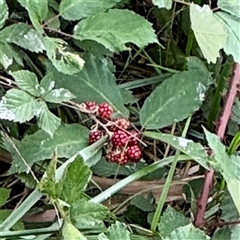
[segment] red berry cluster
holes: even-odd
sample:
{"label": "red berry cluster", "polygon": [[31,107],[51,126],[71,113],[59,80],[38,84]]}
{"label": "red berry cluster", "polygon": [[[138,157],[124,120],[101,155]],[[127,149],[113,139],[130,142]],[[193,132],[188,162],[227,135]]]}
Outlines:
{"label": "red berry cluster", "polygon": [[110,139],[106,147],[106,161],[114,162],[118,164],[123,165],[129,162],[129,161],[134,162],[138,162],[142,156],[142,152],[139,146],[139,135],[137,131],[133,130],[129,130],[130,122],[126,119],[112,119],[111,116],[113,112],[113,108],[107,103],[96,104],[95,102],[86,102],[84,105],[86,110],[91,114],[95,116],[95,120],[97,120],[96,125],[89,135],[89,143],[91,144],[101,139],[104,135],[108,134]]}

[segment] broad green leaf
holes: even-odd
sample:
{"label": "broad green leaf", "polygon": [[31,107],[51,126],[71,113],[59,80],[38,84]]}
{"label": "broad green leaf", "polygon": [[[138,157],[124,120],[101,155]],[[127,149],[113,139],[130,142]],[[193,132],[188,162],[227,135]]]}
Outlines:
{"label": "broad green leaf", "polygon": [[[57,156],[60,158],[69,158],[88,145],[88,137],[89,131],[85,128],[78,124],[67,124],[65,125],[60,125],[52,138],[49,134],[42,130],[40,130],[33,135],[25,136],[22,141],[17,144],[17,148],[19,152],[29,166],[32,166],[36,162],[47,159],[51,159],[54,151],[57,149]],[[13,163],[10,170],[11,173],[22,172],[26,171],[26,168],[17,152],[11,151],[13,158]]]}
{"label": "broad green leaf", "polygon": [[74,98],[75,97],[69,90],[62,88],[58,88],[60,89],[55,89],[51,91],[45,95],[43,97],[44,100],[48,102],[56,103],[60,103],[66,101],[68,101]]}
{"label": "broad green leaf", "polygon": [[54,82],[52,74],[48,74],[46,75],[42,78],[40,82],[41,90],[42,92],[40,93],[44,94],[49,93],[55,86],[55,80]]}
{"label": "broad green leaf", "polygon": [[115,3],[121,2],[121,0],[98,0],[97,3],[93,1],[79,0],[78,1],[74,0],[62,0],[59,7],[60,7],[60,13],[64,19],[71,20],[80,20],[80,19],[94,15],[99,12],[104,12],[104,11],[113,7],[117,4]]}
{"label": "broad green leaf", "polygon": [[102,233],[98,235],[98,240],[115,240],[119,239],[124,240],[130,240],[130,234],[128,230],[127,231],[127,226],[123,223],[121,223],[117,221],[116,223],[111,225],[105,233]]}
{"label": "broad green leaf", "polygon": [[232,197],[234,203],[237,209],[239,214],[240,214],[240,203],[239,199],[240,193],[240,179],[239,175],[240,167],[240,157],[234,156],[229,156],[226,152],[225,146],[221,143],[220,139],[216,135],[209,132],[205,129],[204,130],[205,134],[209,145],[213,151],[214,153],[214,158],[216,162],[216,165],[213,165],[213,169],[214,168],[221,173],[225,180],[227,184],[227,187]]}
{"label": "broad green leaf", "polygon": [[155,89],[145,101],[142,108],[140,112],[140,122],[142,126],[147,129],[157,129],[165,127],[174,123],[182,120],[188,117],[195,111],[199,108],[205,97],[205,92],[207,91],[209,84],[209,72],[205,71],[193,70],[177,73],[166,80]]}
{"label": "broad green leaf", "polygon": [[63,225],[62,232],[63,240],[69,240],[69,236],[71,239],[72,240],[87,240],[87,238],[82,235],[82,233],[71,223],[65,222]]}
{"label": "broad green leaf", "polygon": [[123,51],[128,49],[126,45],[128,43],[133,43],[140,48],[145,46],[150,43],[158,43],[156,36],[150,24],[147,20],[131,11],[127,10],[112,9],[107,12],[103,13],[98,13],[91,17],[84,19],[77,24],[75,28],[74,35],[75,38],[81,40],[93,40],[104,45],[108,49],[113,52],[118,52]]}
{"label": "broad green leaf", "polygon": [[227,33],[223,25],[213,14],[211,10],[207,4],[201,7],[199,5],[191,3],[190,6],[190,12],[191,26],[199,46],[205,58],[210,62],[216,63],[216,60],[219,55],[219,50],[224,47],[227,39]]}
{"label": "broad green leaf", "polygon": [[239,0],[227,0],[229,1],[223,0],[218,0],[217,5],[218,3],[218,8],[219,8],[224,11],[227,12],[231,15],[233,15],[239,18],[240,17],[239,13],[240,15],[240,4]]}
{"label": "broad green leaf", "polygon": [[6,204],[6,202],[10,195],[11,190],[9,189],[4,188],[0,188],[0,207]]}
{"label": "broad green leaf", "polygon": [[94,57],[94,56],[90,54],[85,56],[86,63],[82,71],[72,76],[66,75],[57,71],[53,69],[50,69],[49,72],[53,74],[53,77],[56,82],[56,87],[58,88],[62,87],[69,90],[73,94],[76,96],[75,101],[81,103],[87,101],[95,101],[99,103],[104,102],[108,102],[115,110],[118,114],[127,117],[128,115],[128,110],[124,106],[123,100],[119,89],[116,83],[116,80],[113,74],[109,69],[106,60]]}
{"label": "broad green leaf", "polygon": [[239,31],[240,19],[230,15],[223,12],[218,12],[220,13],[216,13],[216,17],[223,23],[227,30],[228,34],[227,40],[224,46],[224,50],[227,54],[231,54],[236,62],[240,63],[240,47],[239,49],[240,41],[240,36]]}
{"label": "broad green leaf", "polygon": [[177,211],[169,205],[168,204],[167,208],[163,214],[163,215],[159,224],[158,225],[158,230],[162,238],[164,238],[170,235],[172,231],[182,226],[188,225],[190,223],[190,219],[186,218],[184,215]]}
{"label": "broad green leaf", "polygon": [[27,50],[38,53],[38,52],[42,52],[46,49],[45,48],[42,41],[42,35],[28,25],[23,23],[16,23],[18,24],[13,24],[5,28],[1,31],[0,39],[5,39],[8,43],[13,43]]}
{"label": "broad green leaf", "polygon": [[155,210],[154,201],[154,199],[152,195],[150,194],[146,197],[142,195],[137,195],[133,197],[130,203],[132,205],[133,205],[141,210],[145,212],[151,212]]}
{"label": "broad green leaf", "polygon": [[5,0],[0,0],[0,10],[1,8],[0,15],[0,29],[4,26],[6,19],[7,21],[8,15],[8,7]]}
{"label": "broad green leaf", "polygon": [[34,73],[27,70],[21,70],[14,72],[11,74],[15,80],[19,88],[28,92],[29,93],[34,96],[40,96],[40,86],[38,82],[37,77]]}
{"label": "broad green leaf", "polygon": [[37,123],[38,127],[42,129],[46,132],[52,137],[57,129],[60,125],[61,123],[61,119],[57,117],[52,113],[49,110],[45,102],[41,102],[41,110],[38,116],[38,121]]}
{"label": "broad green leaf", "polygon": [[41,110],[40,106],[41,106],[39,102],[34,98],[30,95],[24,91],[16,89],[10,89],[2,99],[0,102],[0,119],[4,119],[16,122],[18,122],[22,123],[30,120],[35,116],[39,114]]}
{"label": "broad green leaf", "polygon": [[57,70],[66,74],[72,75],[82,70],[83,67],[85,62],[84,61],[80,56],[78,53],[71,52],[67,47],[67,43],[62,40],[57,38],[53,38],[45,37],[43,40],[47,53],[48,58],[49,58]]}
{"label": "broad green leaf", "polygon": [[70,208],[70,217],[72,221],[73,224],[78,228],[85,228],[95,226],[102,224],[102,222],[107,216],[110,212],[109,212],[108,208],[102,205],[90,202],[84,199],[79,199],[72,203],[72,204]]}
{"label": "broad green leaf", "polygon": [[17,0],[28,12],[29,16],[34,27],[41,33],[43,33],[44,32],[41,26],[41,22],[46,19],[46,18],[48,14],[48,0],[40,0],[42,1],[36,0]]}
{"label": "broad green leaf", "polygon": [[171,10],[172,4],[172,0],[152,0],[152,3],[158,7],[159,8],[165,8],[169,10],[170,8]]}
{"label": "broad green leaf", "polygon": [[231,230],[232,234],[231,232],[231,240],[240,240],[240,233],[239,235],[240,231],[240,224],[237,224],[236,226],[235,224]]}
{"label": "broad green leaf", "polygon": [[65,171],[61,179],[57,184],[61,190],[60,199],[66,202],[71,205],[78,200],[83,197],[83,193],[91,177],[91,173],[90,169],[86,166],[81,158],[77,157],[73,162],[69,164],[69,165]]}
{"label": "broad green leaf", "polygon": [[174,231],[167,237],[162,240],[178,240],[189,239],[206,240],[210,239],[204,232],[196,228],[190,223],[191,224],[185,225],[187,226],[180,227],[178,228]]}
{"label": "broad green leaf", "polygon": [[205,63],[200,59],[196,57],[187,57],[187,66],[188,70],[200,70],[206,73],[207,71],[208,73],[208,68],[207,68]]}
{"label": "broad green leaf", "polygon": [[199,143],[195,143],[191,140],[185,138],[179,137],[174,136],[169,134],[165,134],[160,132],[144,132],[143,135],[158,140],[162,141],[170,145],[176,149],[179,150],[187,155],[192,159],[193,159],[205,168],[209,170],[208,161],[207,163],[208,157],[208,156],[203,146]]}
{"label": "broad green leaf", "polygon": [[226,228],[220,228],[215,230],[214,234],[211,239],[212,240],[224,240],[228,239],[230,240],[231,238],[231,231],[229,227],[224,227]]}
{"label": "broad green leaf", "polygon": [[0,41],[0,64],[2,64],[5,69],[6,69],[14,63],[14,59],[19,65],[23,66],[22,59],[18,51],[15,50],[14,47],[10,46],[7,42],[3,43]]}
{"label": "broad green leaf", "polygon": [[225,221],[233,221],[239,218],[240,216],[240,215],[237,210],[235,206],[232,198],[228,190],[226,189],[224,193],[223,198],[221,202],[220,209],[221,207],[221,219]]}

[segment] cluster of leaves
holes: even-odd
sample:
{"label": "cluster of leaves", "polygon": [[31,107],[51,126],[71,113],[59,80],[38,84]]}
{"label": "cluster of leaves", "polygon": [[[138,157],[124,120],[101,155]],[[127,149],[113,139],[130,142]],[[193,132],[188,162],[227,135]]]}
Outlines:
{"label": "cluster of leaves", "polygon": [[[185,132],[189,129],[189,120],[182,131],[184,121],[198,111],[203,111],[205,125],[212,131],[220,109],[221,94],[225,89],[225,79],[229,77],[234,62],[240,63],[238,24],[240,20],[238,14],[240,5],[234,1],[218,0],[218,8],[213,11],[209,5],[203,5],[204,1],[195,1],[191,3],[155,0],[148,6],[152,11],[152,17],[160,24],[159,34],[154,33],[159,24],[153,25],[143,16],[132,10],[129,1],[117,0],[99,0],[97,4],[92,1],[60,0],[20,0],[14,1],[0,0],[0,61],[1,73],[0,77],[1,89],[0,113],[1,129],[1,151],[7,151],[11,154],[12,162],[7,174],[15,174],[27,186],[35,189],[15,211],[0,209],[0,237],[8,238],[29,235],[34,239],[47,239],[57,231],[63,239],[110,239],[209,239],[206,233],[194,227],[190,220],[170,206],[161,214],[176,166],[179,161],[183,163],[189,160],[205,169],[213,168],[219,174],[220,182],[225,182],[227,187],[218,189],[226,191],[223,198],[219,197],[218,204],[209,207],[209,219],[218,211],[222,220],[236,220],[240,213],[239,197],[240,171],[240,160],[236,152],[240,140],[235,137],[231,150],[228,152],[217,136],[204,129],[203,134],[214,154],[208,155],[203,145],[186,138]],[[113,107],[117,117],[138,119],[134,124],[141,129],[144,137],[149,141],[156,140],[167,144],[176,150],[176,154],[162,159],[149,165],[142,162],[119,168],[119,174],[128,176],[91,199],[86,193],[87,186],[90,181],[92,172],[102,176],[111,176],[116,167],[102,161],[102,147],[108,139],[104,138],[88,147],[89,126],[86,122],[86,116],[78,111],[78,104],[86,101],[107,102]],[[119,222],[108,208],[100,204],[128,184],[156,171],[171,163],[173,163],[156,210],[154,205],[149,211],[148,222],[152,231],[140,229],[129,231],[125,221]],[[20,220],[42,196],[46,196],[59,213],[61,221],[52,223],[51,227],[38,229],[25,229]],[[154,70],[155,76],[148,78],[121,83],[115,76],[116,67],[113,63],[114,55],[123,52],[130,53],[124,70],[140,56],[149,62],[148,67]],[[239,229],[239,225],[215,231],[212,239],[236,239]],[[163,133],[159,129],[167,128],[178,123],[181,137]],[[10,193],[7,188],[0,188],[0,206],[5,206]],[[239,119],[239,103],[236,103],[231,121],[234,127],[238,129]],[[134,93],[144,88],[148,89],[148,96],[139,100]],[[131,202],[140,209],[148,212],[139,202],[148,200],[142,198]],[[197,198],[190,183],[190,198]],[[194,214],[195,202],[189,199],[192,214]],[[40,181],[34,174],[39,171],[42,177]],[[58,169],[57,158],[64,160]],[[34,178],[34,187],[30,183],[30,177]],[[176,32],[174,23],[182,31]],[[229,207],[234,214],[229,217]],[[149,46],[148,53],[143,49]],[[214,100],[203,101],[207,98]],[[236,134],[232,127],[232,134]],[[174,38],[173,33],[179,36]]]}

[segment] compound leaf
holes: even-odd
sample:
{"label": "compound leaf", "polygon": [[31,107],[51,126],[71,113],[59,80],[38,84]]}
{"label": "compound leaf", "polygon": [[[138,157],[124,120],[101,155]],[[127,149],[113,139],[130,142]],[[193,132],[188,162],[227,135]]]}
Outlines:
{"label": "compound leaf", "polygon": [[191,3],[190,6],[190,12],[191,26],[199,46],[203,54],[207,61],[215,63],[217,58],[219,55],[219,50],[224,47],[224,45],[227,39],[227,33],[222,24],[213,14],[211,10],[207,4],[201,7],[199,5]]}
{"label": "compound leaf", "polygon": [[[67,124],[65,125],[60,125],[57,129],[52,138],[48,133],[43,130],[38,130],[35,134],[31,135],[26,135],[21,141],[16,144],[18,151],[25,160],[27,164],[31,167],[35,163],[39,161],[52,158],[53,153],[57,148],[57,156],[60,158],[67,158],[71,157],[75,154],[80,150],[88,146],[88,140],[87,142],[89,131],[85,128],[78,124]],[[13,163],[9,172],[11,173],[22,172],[27,171],[26,165],[22,161],[22,160],[17,152],[11,151],[13,158]]]}
{"label": "compound leaf", "polygon": [[113,7],[117,4],[115,3],[121,2],[121,0],[98,0],[97,5],[95,1],[77,0],[79,1],[73,0],[62,0],[59,7],[60,7],[60,12],[63,18],[69,20],[80,20],[80,19],[94,15],[99,12],[104,12],[104,11]]}
{"label": "compound leaf", "polygon": [[116,112],[120,115],[127,117],[128,115],[128,110],[124,106],[124,104],[121,93],[116,83],[116,79],[108,67],[108,62],[104,59],[98,58],[90,54],[85,56],[86,63],[82,71],[72,76],[63,74],[59,72],[54,69],[50,69],[49,72],[53,74],[53,78],[55,79],[56,83],[56,87],[62,87],[69,90],[73,94],[76,96],[76,101],[81,103],[86,101],[107,102],[112,105]]}
{"label": "compound leaf", "polygon": [[38,52],[42,52],[46,49],[45,48],[42,41],[42,35],[32,28],[26,24],[22,23],[16,23],[18,24],[13,24],[3,29],[1,32],[0,38],[10,43],[13,43],[21,47],[30,51],[38,53]]}
{"label": "compound leaf", "polygon": [[29,93],[34,96],[40,96],[40,86],[38,82],[37,77],[34,73],[27,70],[18,70],[20,71],[13,72],[12,75],[14,78],[19,88],[28,92]]}
{"label": "compound leaf", "polygon": [[40,24],[43,20],[45,20],[48,14],[48,0],[40,0],[42,1],[36,0],[17,0],[28,12],[33,25],[40,33],[44,33],[43,32],[42,28]]}
{"label": "compound leaf", "polygon": [[224,46],[224,50],[227,54],[231,54],[234,58],[235,62],[236,62],[240,63],[240,47],[239,49],[240,41],[240,36],[239,31],[240,19],[230,15],[223,12],[218,12],[220,13],[216,13],[216,17],[220,18],[221,22],[223,23],[226,28],[228,32],[228,35],[227,40]]}
{"label": "compound leaf", "polygon": [[75,28],[74,35],[75,38],[81,40],[93,40],[104,45],[108,49],[113,52],[118,52],[129,49],[126,46],[127,43],[133,43],[139,47],[143,47],[150,43],[158,43],[156,36],[150,24],[147,20],[131,11],[127,10],[112,9],[107,12],[98,13],[91,17],[84,19],[77,24]]}
{"label": "compound leaf", "polygon": [[45,102],[41,102],[41,111],[38,116],[38,120],[37,125],[46,132],[52,137],[57,129],[61,123],[61,122],[60,118],[56,117],[53,113],[50,112]]}
{"label": "compound leaf", "polygon": [[34,116],[38,115],[41,110],[41,106],[39,102],[34,98],[30,95],[24,91],[16,89],[12,89],[8,91],[7,92],[5,96],[4,96],[0,102],[0,118],[16,122],[18,122],[22,123],[31,120]]}
{"label": "compound leaf", "polygon": [[208,88],[209,82],[209,72],[205,71],[197,70],[191,70],[176,74],[172,76],[167,79],[155,89],[145,101],[143,106],[140,112],[140,122],[143,127],[147,129],[157,129],[162,128],[184,119],[191,115],[195,111],[199,108],[205,97],[205,93]]}
{"label": "compound leaf", "polygon": [[4,26],[6,19],[7,21],[8,15],[8,7],[5,0],[0,0],[0,10],[1,8],[0,15],[0,29]]}
{"label": "compound leaf", "polygon": [[57,70],[66,74],[72,75],[82,70],[83,67],[85,62],[84,61],[80,56],[78,53],[71,52],[67,47],[67,43],[62,40],[57,38],[52,38],[46,37],[43,39],[47,54],[48,58],[49,58]]}

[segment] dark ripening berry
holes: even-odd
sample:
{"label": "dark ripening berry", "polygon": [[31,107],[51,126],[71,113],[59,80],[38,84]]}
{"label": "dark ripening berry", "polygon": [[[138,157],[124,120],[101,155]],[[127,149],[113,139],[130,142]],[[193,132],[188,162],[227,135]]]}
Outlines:
{"label": "dark ripening berry", "polygon": [[126,145],[128,141],[129,137],[128,136],[124,131],[120,130],[116,130],[113,134],[111,140],[114,147],[122,147]]}
{"label": "dark ripening berry", "polygon": [[128,142],[128,146],[138,145],[138,143],[139,133],[137,131],[133,130],[129,131],[129,136],[130,134]]}
{"label": "dark ripening berry", "polygon": [[99,103],[98,109],[98,113],[99,117],[107,119],[110,118],[110,117],[113,112],[113,108],[107,103],[101,103],[100,105]]}
{"label": "dark ripening berry", "polygon": [[103,135],[102,131],[98,130],[94,130],[96,131],[91,131],[89,135],[89,143],[91,144],[99,140]]}
{"label": "dark ripening berry", "polygon": [[110,162],[114,162],[120,165],[125,165],[129,160],[129,159],[127,154],[123,152],[113,151],[114,152],[109,152],[106,156],[106,160]]}
{"label": "dark ripening berry", "polygon": [[133,145],[135,146],[129,146],[127,149],[127,153],[126,151],[128,158],[129,156],[129,160],[133,162],[137,162],[141,159],[142,155],[141,149],[140,149],[138,145]]}

